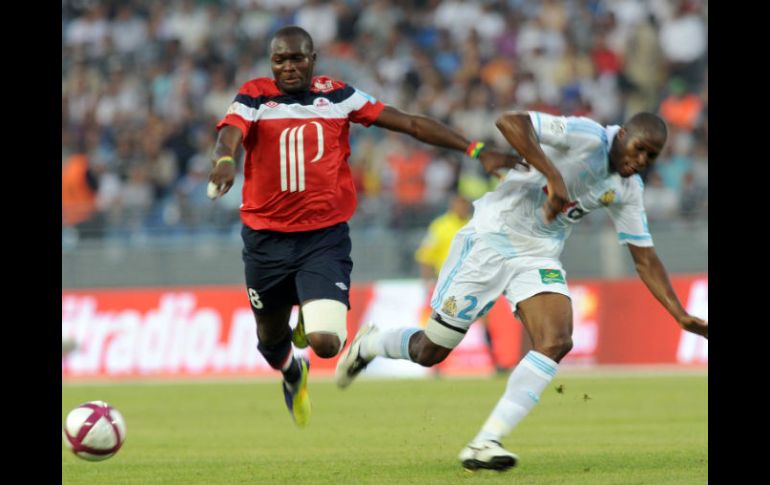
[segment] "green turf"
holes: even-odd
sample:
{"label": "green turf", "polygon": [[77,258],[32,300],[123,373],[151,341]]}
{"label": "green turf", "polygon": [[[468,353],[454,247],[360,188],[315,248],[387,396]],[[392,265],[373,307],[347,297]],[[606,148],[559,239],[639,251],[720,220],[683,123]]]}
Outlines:
{"label": "green turf", "polygon": [[519,466],[507,472],[480,471],[472,473],[463,470],[455,456],[475,434],[504,389],[504,378],[421,380],[362,380],[341,392],[329,381],[311,381],[313,416],[307,429],[296,429],[284,407],[279,381],[244,383],[139,384],[107,386],[62,385],[62,422],[70,408],[84,401],[102,399],[118,407],[127,421],[127,440],[118,455],[98,464],[77,459],[62,444],[62,484],[369,484],[469,484],[494,483],[595,485],[610,484],[707,484],[708,384],[706,375],[642,377],[557,377],[545,391],[539,404],[503,443],[520,457]]}

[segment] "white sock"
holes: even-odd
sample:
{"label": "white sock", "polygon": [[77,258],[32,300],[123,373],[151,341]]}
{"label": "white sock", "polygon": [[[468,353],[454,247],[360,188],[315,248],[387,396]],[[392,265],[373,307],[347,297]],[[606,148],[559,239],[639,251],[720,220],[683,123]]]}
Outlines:
{"label": "white sock", "polygon": [[492,440],[500,442],[531,410],[537,403],[542,392],[551,381],[557,370],[559,364],[537,351],[530,351],[521,361],[511,374],[508,380],[505,392],[473,441],[481,441]]}
{"label": "white sock", "polygon": [[394,359],[400,359],[411,360],[408,347],[410,338],[422,329],[414,327],[409,327],[377,332],[364,338],[360,348],[360,354],[363,359],[371,359],[378,356]]}
{"label": "white sock", "polygon": [[284,362],[281,367],[281,371],[286,372],[294,362],[294,356],[293,352],[290,352],[287,356]]}

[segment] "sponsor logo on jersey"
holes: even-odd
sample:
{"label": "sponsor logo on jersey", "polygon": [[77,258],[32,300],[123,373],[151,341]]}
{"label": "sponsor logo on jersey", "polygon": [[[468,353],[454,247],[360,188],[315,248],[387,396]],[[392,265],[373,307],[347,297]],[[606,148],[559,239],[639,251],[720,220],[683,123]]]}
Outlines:
{"label": "sponsor logo on jersey", "polygon": [[565,214],[568,219],[575,222],[579,220],[588,212],[583,208],[576,202],[568,204],[567,209]]}
{"label": "sponsor logo on jersey", "polygon": [[451,296],[444,300],[442,307],[442,312],[452,317],[456,316],[457,309],[457,305],[455,297]]}
{"label": "sponsor logo on jersey", "polygon": [[557,269],[540,269],[539,271],[541,278],[542,284],[554,284],[558,283],[565,284],[565,281],[561,271]]}
{"label": "sponsor logo on jersey", "polygon": [[331,106],[331,104],[329,100],[323,97],[319,97],[314,100],[313,105],[316,108],[320,110],[328,110]]}
{"label": "sponsor logo on jersey", "polygon": [[[571,201],[562,207],[561,213],[565,215],[570,221],[575,222],[582,218],[582,217],[590,211],[588,211],[579,205],[578,201]],[[542,189],[545,194],[548,194],[548,190],[547,186],[543,186]],[[613,199],[614,197],[614,190],[613,193]]]}
{"label": "sponsor logo on jersey", "polygon": [[616,193],[614,189],[610,189],[608,190],[602,194],[599,200],[602,205],[606,206],[610,204],[614,201],[616,197]]}

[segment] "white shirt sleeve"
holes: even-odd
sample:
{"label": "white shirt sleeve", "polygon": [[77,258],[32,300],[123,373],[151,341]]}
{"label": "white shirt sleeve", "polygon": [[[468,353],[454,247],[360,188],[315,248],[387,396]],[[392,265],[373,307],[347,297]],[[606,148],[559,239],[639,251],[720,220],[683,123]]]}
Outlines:
{"label": "white shirt sleeve", "polygon": [[653,241],[648,227],[646,214],[643,203],[643,183],[639,175],[635,175],[622,180],[620,193],[615,201],[607,206],[608,211],[617,233],[619,243],[623,245],[630,244],[641,247],[653,247]]}
{"label": "white shirt sleeve", "polygon": [[529,115],[539,142],[544,145],[563,150],[583,150],[590,152],[600,147],[607,148],[607,136],[604,128],[598,123],[587,118],[555,116],[546,113],[530,111]]}

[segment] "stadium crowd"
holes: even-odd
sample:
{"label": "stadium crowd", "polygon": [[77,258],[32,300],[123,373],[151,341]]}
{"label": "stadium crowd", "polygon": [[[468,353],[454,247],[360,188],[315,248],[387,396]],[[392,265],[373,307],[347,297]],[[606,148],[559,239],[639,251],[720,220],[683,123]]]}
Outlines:
{"label": "stadium crowd", "polygon": [[[522,109],[586,116],[611,125],[640,110],[658,112],[670,126],[669,142],[655,167],[644,175],[649,221],[689,221],[708,217],[708,161],[707,0],[308,0],[177,0],[160,2],[148,0],[62,0],[62,226],[82,238],[104,238],[112,235],[238,233],[239,179],[229,195],[212,203],[205,194],[216,123],[223,116],[241,84],[251,78],[270,75],[266,41],[280,27],[296,23],[312,34],[319,57],[316,73],[339,78],[401,110],[433,116],[463,131],[466,136],[508,146],[493,124],[502,111]],[[423,228],[431,218],[444,211],[451,193],[458,191],[471,199],[479,196],[496,182],[482,173],[475,160],[424,145],[377,128],[351,127],[351,165],[359,192],[359,208],[351,227]]]}

